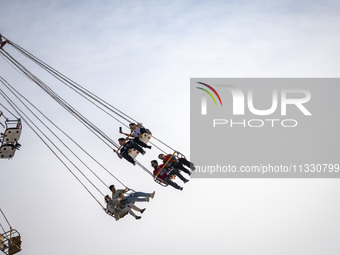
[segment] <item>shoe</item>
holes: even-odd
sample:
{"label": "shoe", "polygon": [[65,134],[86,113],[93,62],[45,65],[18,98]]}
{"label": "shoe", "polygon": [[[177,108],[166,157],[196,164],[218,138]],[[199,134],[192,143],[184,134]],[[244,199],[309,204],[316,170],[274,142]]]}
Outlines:
{"label": "shoe", "polygon": [[135,161],[134,160],[133,165],[136,166],[137,162]]}
{"label": "shoe", "polygon": [[143,209],[141,209],[140,213],[143,214],[143,212],[147,209],[145,208]]}
{"label": "shoe", "polygon": [[146,146],[146,148],[151,149],[153,147],[151,146]]}
{"label": "shoe", "polygon": [[179,191],[180,189],[182,192],[183,188],[184,187],[179,187]]}
{"label": "shoe", "polygon": [[190,180],[185,179],[187,180],[182,181],[185,183],[186,183]]}
{"label": "shoe", "polygon": [[151,198],[153,199],[155,195],[155,191],[151,193]]}
{"label": "shoe", "polygon": [[193,171],[197,168],[193,165],[195,164],[191,164],[190,169]]}
{"label": "shoe", "polygon": [[145,151],[141,152],[141,154],[143,155],[147,152]]}
{"label": "shoe", "polygon": [[146,196],[145,201],[149,202],[149,197],[147,197]]}
{"label": "shoe", "polygon": [[141,219],[141,216],[136,216],[135,218],[136,220]]}

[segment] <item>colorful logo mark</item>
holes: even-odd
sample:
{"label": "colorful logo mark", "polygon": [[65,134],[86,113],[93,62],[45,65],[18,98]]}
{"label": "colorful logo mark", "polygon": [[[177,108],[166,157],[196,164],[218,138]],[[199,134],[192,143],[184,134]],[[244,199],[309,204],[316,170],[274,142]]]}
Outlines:
{"label": "colorful logo mark", "polygon": [[[207,84],[201,82],[197,82],[197,83],[205,86],[211,90],[217,97],[218,98],[221,105],[222,107],[222,102],[220,97],[216,90],[211,86]],[[215,104],[216,105],[217,105],[216,101],[214,97],[211,92],[210,92],[206,89],[199,87],[197,87],[197,88],[202,90],[206,92],[213,100]]]}

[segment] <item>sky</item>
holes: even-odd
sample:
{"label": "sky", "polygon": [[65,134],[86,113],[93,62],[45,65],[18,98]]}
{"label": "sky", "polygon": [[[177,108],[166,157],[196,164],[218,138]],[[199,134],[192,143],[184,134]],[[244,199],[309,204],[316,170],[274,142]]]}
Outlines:
{"label": "sky", "polygon": [[[145,124],[155,136],[190,158],[190,100],[189,85],[191,77],[339,77],[340,54],[339,39],[339,1],[99,1],[68,1],[14,0],[1,3],[0,33],[130,116]],[[79,124],[39,88],[16,71],[0,58],[0,75],[41,109],[89,151],[121,181],[134,190],[148,192],[156,191],[156,197],[148,203],[136,204],[146,210],[139,222],[129,216],[117,222],[105,214],[96,202],[28,127],[24,125],[20,142],[22,146],[13,159],[0,161],[0,205],[12,226],[21,233],[23,241],[21,255],[44,254],[113,254],[117,252],[127,254],[205,254],[209,253],[238,255],[249,254],[309,254],[339,254],[338,240],[340,224],[339,179],[191,179],[181,191],[158,185],[144,171],[122,160]],[[20,55],[15,55],[31,70],[36,70],[41,78],[101,127],[115,140],[119,139],[118,129],[120,124],[100,113],[80,98],[68,92]],[[139,159],[147,168],[151,159],[156,158],[159,152],[155,147]],[[120,185],[114,178],[97,169],[107,184]],[[105,195],[110,193],[104,185],[97,184]],[[99,202],[104,203],[102,196],[93,191]],[[6,226],[4,220],[0,218],[1,225]],[[201,148],[207,152],[213,148]]]}

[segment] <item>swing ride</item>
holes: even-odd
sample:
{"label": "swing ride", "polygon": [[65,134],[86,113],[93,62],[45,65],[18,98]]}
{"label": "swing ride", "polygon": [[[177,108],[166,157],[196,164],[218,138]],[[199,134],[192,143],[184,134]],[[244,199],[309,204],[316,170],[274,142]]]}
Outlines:
{"label": "swing ride", "polygon": [[22,242],[20,233],[15,229],[12,228],[1,208],[0,207],[0,211],[3,217],[9,226],[10,229],[6,231],[0,221],[0,225],[3,232],[0,233],[0,251],[1,251],[7,255],[11,255],[20,252],[22,248],[21,245]]}
{"label": "swing ride", "polygon": [[[0,56],[15,69],[39,87],[51,98],[67,112],[72,116],[109,148],[119,154],[122,148],[127,142],[136,138],[134,134],[136,128],[140,128],[141,124],[137,121],[99,97],[64,75],[18,45],[0,34]],[[92,189],[98,190],[102,198],[106,196],[100,189],[83,170],[87,170],[107,188],[109,187],[104,180],[100,177],[99,170],[94,171],[85,160],[70,148],[66,141],[75,146],[91,160],[123,186],[128,189],[126,185],[76,141],[73,137],[60,127],[40,109],[8,82],[4,78],[0,77],[0,95],[11,108],[16,112],[14,116],[4,105],[0,104],[0,117],[4,118],[4,124],[1,125],[4,131],[1,135],[1,141],[0,158],[8,159],[12,159],[16,150],[20,147],[19,141],[22,130],[22,123],[25,127],[29,127],[56,157],[96,201],[108,215],[114,217],[112,211],[106,206],[101,203],[93,193]],[[96,124],[67,101],[20,62],[8,51],[9,47],[13,52],[18,52],[54,78],[61,84],[75,93],[97,109],[127,128],[132,123],[137,123],[128,135],[122,144],[118,144]],[[173,151],[172,157],[176,154],[179,158],[183,155],[178,152],[149,132],[137,134],[137,138],[141,143],[150,144],[162,153],[167,154],[165,150]],[[135,160],[140,153],[135,148],[128,148],[128,155],[134,159],[136,163],[143,171],[151,176],[154,181],[162,186],[166,187],[168,184],[159,178],[155,175],[139,161]],[[3,111],[9,112],[13,116],[13,120],[5,117]]]}
{"label": "swing ride", "polygon": [[[0,136],[0,143],[1,141],[0,150],[0,159],[9,159],[13,158],[14,155],[16,150],[20,148],[20,144],[18,143],[21,133],[22,126],[21,125],[21,121],[20,119],[10,120],[4,116],[3,112],[0,111],[0,119],[2,116],[5,120],[4,124],[0,123],[5,129],[3,133],[1,131]],[[1,103],[0,105],[3,109],[4,107]]]}

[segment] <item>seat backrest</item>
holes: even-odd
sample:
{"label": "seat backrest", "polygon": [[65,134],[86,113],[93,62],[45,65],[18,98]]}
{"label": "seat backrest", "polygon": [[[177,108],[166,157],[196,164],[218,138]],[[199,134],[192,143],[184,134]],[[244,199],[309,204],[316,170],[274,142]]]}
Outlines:
{"label": "seat backrest", "polygon": [[0,159],[8,159],[13,158],[14,155],[16,150],[12,145],[5,145],[7,144],[0,146]]}
{"label": "seat backrest", "polygon": [[143,142],[146,143],[150,140],[152,136],[150,134],[144,133],[142,134],[140,134],[138,139]]}
{"label": "seat backrest", "polygon": [[4,131],[3,138],[3,143],[14,143],[18,142],[19,139],[21,134],[21,129],[17,128],[8,128]]}
{"label": "seat backrest", "polygon": [[11,255],[16,253],[20,251],[21,251],[21,236],[20,235],[12,237],[9,243],[9,245],[8,254]]}
{"label": "seat backrest", "polygon": [[128,151],[128,155],[130,155],[134,160],[136,158],[139,153],[136,149],[132,148],[131,147]]}

